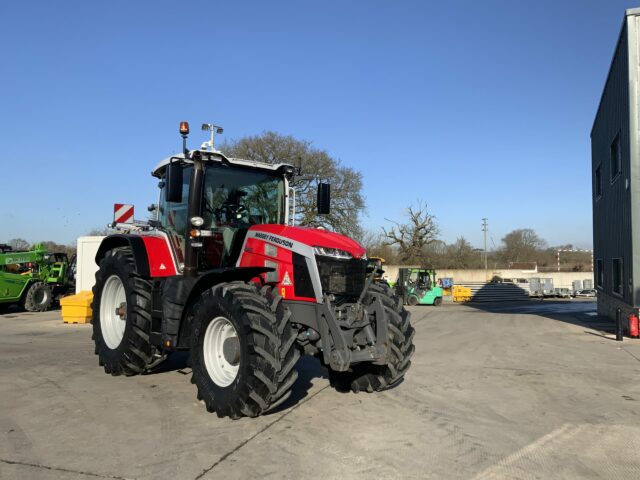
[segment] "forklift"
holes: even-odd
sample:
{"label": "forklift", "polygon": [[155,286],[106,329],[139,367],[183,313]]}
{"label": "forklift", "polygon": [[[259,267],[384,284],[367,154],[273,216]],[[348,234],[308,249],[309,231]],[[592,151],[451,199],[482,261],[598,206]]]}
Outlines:
{"label": "forklift", "polygon": [[436,270],[432,268],[400,268],[395,286],[397,296],[402,298],[404,305],[414,306],[418,304],[440,306],[442,303],[443,289],[438,283],[436,277]]}

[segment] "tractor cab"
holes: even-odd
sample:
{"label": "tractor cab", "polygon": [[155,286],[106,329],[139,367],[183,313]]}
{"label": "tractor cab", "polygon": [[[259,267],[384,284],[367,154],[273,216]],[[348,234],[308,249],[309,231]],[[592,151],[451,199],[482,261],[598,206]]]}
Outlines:
{"label": "tractor cab", "polygon": [[74,257],[70,262],[66,253],[62,252],[55,252],[53,253],[48,253],[44,255],[43,261],[47,266],[48,272],[46,281],[49,283],[54,283],[65,284],[63,283],[75,284],[75,278],[72,267],[75,263]]}
{"label": "tractor cab", "polygon": [[[288,205],[289,179],[293,172],[293,167],[283,164],[273,165],[228,158],[220,152],[198,150],[165,159],[154,169],[153,175],[159,178],[160,196],[158,204],[158,226],[169,238],[173,254],[178,261],[178,265],[184,265],[186,258],[187,242],[198,250],[197,270],[201,271],[235,265],[248,230],[252,225],[271,224],[287,224],[289,217]],[[198,158],[200,169],[194,166],[193,157]]]}
{"label": "tractor cab", "polygon": [[439,306],[442,302],[443,291],[436,277],[436,270],[431,268],[400,268],[396,285],[396,292],[403,300],[404,304],[413,305],[423,304]]}
{"label": "tractor cab", "polygon": [[417,288],[421,290],[430,290],[432,286],[432,276],[435,277],[435,272],[431,270],[420,270],[411,272],[409,282]]}

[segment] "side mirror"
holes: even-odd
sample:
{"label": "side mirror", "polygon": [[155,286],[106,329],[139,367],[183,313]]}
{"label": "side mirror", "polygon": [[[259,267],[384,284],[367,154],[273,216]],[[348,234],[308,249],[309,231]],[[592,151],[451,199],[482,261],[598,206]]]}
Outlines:
{"label": "side mirror", "polygon": [[180,164],[176,162],[172,162],[167,166],[166,173],[166,201],[169,202],[178,203],[182,201],[183,177],[183,170]]}
{"label": "side mirror", "polygon": [[317,204],[318,214],[330,214],[330,184],[326,183],[319,183],[318,185]]}

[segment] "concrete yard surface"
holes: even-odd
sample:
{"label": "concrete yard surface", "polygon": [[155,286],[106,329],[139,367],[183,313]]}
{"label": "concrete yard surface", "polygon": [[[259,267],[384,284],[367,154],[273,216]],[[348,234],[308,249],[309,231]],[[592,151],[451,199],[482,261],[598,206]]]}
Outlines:
{"label": "concrete yard surface", "polygon": [[530,302],[513,305],[445,305],[441,307],[411,307],[417,349],[405,381],[391,390],[373,394],[338,393],[329,386],[325,369],[314,358],[303,358],[298,365],[300,375],[290,399],[276,412],[254,419],[219,419],[197,401],[186,354],[176,354],[156,373],[134,377],[106,376],[93,353],[90,325],[64,325],[57,311],[39,314],[12,312],[0,316],[0,479],[105,479],[394,478],[497,479],[603,478],[640,479],[640,340],[613,341],[613,325],[595,316],[595,301],[574,301]]}

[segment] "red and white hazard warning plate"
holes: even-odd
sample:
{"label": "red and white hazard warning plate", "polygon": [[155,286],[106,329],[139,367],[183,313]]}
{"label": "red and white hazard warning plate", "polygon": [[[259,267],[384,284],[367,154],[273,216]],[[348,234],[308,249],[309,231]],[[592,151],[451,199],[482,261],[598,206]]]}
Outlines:
{"label": "red and white hazard warning plate", "polygon": [[134,206],[129,204],[114,204],[114,223],[133,223],[134,210]]}

